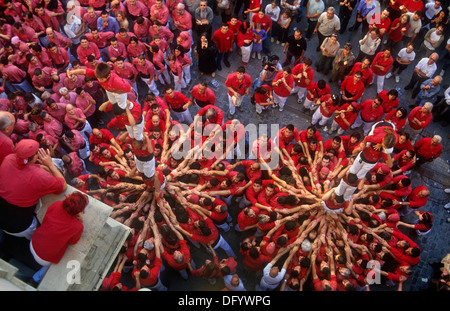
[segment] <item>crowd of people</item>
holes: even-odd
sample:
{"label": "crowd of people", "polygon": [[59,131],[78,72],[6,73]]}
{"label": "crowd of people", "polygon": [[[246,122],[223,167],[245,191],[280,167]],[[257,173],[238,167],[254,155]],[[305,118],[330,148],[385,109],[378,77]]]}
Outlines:
{"label": "crowd of people", "polygon": [[[58,263],[67,247],[80,239],[87,194],[113,207],[112,217],[132,229],[119,254],[113,271],[103,282],[102,290],[168,290],[159,275],[165,268],[179,272],[182,278],[204,278],[214,285],[219,278],[227,291],[255,290],[246,286],[245,277],[237,274],[238,258],[245,272],[258,278],[257,290],[295,291],[299,290],[332,291],[370,290],[371,283],[402,287],[420,260],[421,247],[399,228],[409,228],[421,236],[432,229],[433,215],[425,209],[431,191],[425,185],[412,186],[411,171],[440,157],[442,151],[441,136],[425,137],[423,131],[435,117],[447,117],[450,88],[440,97],[442,78],[449,63],[450,41],[445,44],[443,56],[438,54],[448,24],[448,10],[441,1],[401,0],[386,2],[379,13],[373,0],[345,0],[327,8],[322,0],[308,0],[305,6],[297,0],[268,1],[232,1],[132,0],[118,1],[2,0],[0,22],[0,70],[2,77],[0,104],[0,226],[2,233],[30,240],[30,251],[42,268],[32,278],[38,285],[51,263]],[[288,98],[293,96],[311,118],[311,125],[284,123],[273,138],[264,133],[254,141],[246,141],[246,127],[234,114],[252,108],[259,114],[276,109],[283,112]],[[207,81],[238,57],[239,65],[226,79],[228,111],[221,109]],[[415,69],[404,90],[412,90],[410,107],[400,106],[398,89],[384,90],[384,79],[406,79],[400,73],[411,65]],[[35,216],[42,195],[64,192],[71,184],[79,193],[51,205],[41,225]],[[363,36],[357,49],[338,38],[347,30],[357,34],[361,25]],[[223,235],[232,230],[242,239],[239,249],[233,249]],[[191,248],[204,249],[210,258],[201,263],[191,257]],[[309,41],[316,34],[319,42],[314,58],[305,56]],[[255,78],[246,72],[250,63],[263,63],[262,72]],[[205,80],[191,86],[191,67],[195,65]],[[377,96],[363,100],[363,93],[374,84]],[[130,273],[135,283],[132,287],[122,282],[123,273]],[[294,26],[304,15],[309,24],[305,30]],[[54,247],[55,222],[61,232],[58,247]],[[401,221],[409,213],[416,214],[417,223]],[[270,51],[276,44],[283,46],[283,56]],[[441,73],[436,75],[438,60],[445,60]],[[331,92],[331,82],[339,85],[339,93]],[[330,79],[313,79],[316,71]],[[356,13],[355,23],[347,29],[348,23]],[[321,131],[333,137],[324,141]],[[196,106],[199,111],[193,115],[190,106]],[[222,19],[218,29],[212,21]],[[417,61],[416,53],[426,55]]]}

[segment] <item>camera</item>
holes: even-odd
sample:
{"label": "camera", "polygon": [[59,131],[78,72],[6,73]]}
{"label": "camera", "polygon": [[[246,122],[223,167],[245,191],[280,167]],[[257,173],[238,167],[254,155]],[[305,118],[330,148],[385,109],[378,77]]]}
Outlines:
{"label": "camera", "polygon": [[262,58],[262,62],[263,68],[268,67],[267,70],[272,72],[275,71],[277,63],[277,62],[279,59],[280,58],[276,55],[273,55],[269,56],[265,56]]}

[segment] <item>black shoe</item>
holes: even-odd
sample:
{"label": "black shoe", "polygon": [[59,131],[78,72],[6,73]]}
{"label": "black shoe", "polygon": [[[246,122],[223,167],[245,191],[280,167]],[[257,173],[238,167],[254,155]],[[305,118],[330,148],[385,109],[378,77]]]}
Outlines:
{"label": "black shoe", "polygon": [[404,87],[404,90],[408,90],[413,88],[412,87],[408,85]]}
{"label": "black shoe", "polygon": [[411,109],[413,109],[417,106],[413,105],[410,105],[408,107]]}
{"label": "black shoe", "polygon": [[354,27],[353,26],[349,28],[348,31],[350,32],[354,31]]}
{"label": "black shoe", "polygon": [[222,68],[221,64],[218,64],[217,66],[217,70],[221,71],[222,69]]}
{"label": "black shoe", "polygon": [[225,66],[229,68],[230,66],[230,64],[228,60],[224,60],[224,62]]}

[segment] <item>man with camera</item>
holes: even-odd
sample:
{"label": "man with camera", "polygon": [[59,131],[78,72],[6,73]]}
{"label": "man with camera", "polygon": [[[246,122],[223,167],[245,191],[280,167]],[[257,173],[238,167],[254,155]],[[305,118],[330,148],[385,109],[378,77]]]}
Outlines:
{"label": "man with camera", "polygon": [[268,57],[267,56],[263,57],[262,62],[263,68],[259,75],[259,77],[255,80],[254,84],[254,88],[260,87],[261,85],[265,84],[272,85],[272,82],[277,74],[283,69],[282,65],[279,62],[279,57],[276,55],[272,55]]}

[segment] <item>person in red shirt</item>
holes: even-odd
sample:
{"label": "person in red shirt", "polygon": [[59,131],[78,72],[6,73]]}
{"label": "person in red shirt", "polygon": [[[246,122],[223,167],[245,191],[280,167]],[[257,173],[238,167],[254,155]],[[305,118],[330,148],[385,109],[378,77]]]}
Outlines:
{"label": "person in red shirt", "polygon": [[324,126],[324,131],[328,131],[327,123],[329,119],[333,116],[334,111],[338,108],[340,103],[340,99],[338,95],[334,94],[328,94],[321,97],[318,102],[319,107],[314,113],[312,117],[311,124],[315,126],[318,122],[320,126]]}
{"label": "person in red shirt", "polygon": [[100,84],[105,90],[107,94],[109,100],[112,104],[116,104],[122,109],[126,109],[127,103],[127,93],[132,92],[132,86],[128,83],[127,83],[115,73],[111,69],[109,64],[102,62],[96,66],[95,70],[89,69],[79,69],[67,70],[67,76],[69,77],[73,74],[82,74],[88,77],[93,77],[97,79]]}
{"label": "person in red shirt", "polygon": [[83,35],[80,39],[80,44],[77,49],[77,53],[79,60],[82,64],[86,63],[88,54],[89,55],[94,55],[95,59],[98,60],[103,61],[101,58],[100,51],[98,47],[95,43],[89,41],[87,37]]}
{"label": "person in red shirt", "polygon": [[408,116],[408,122],[404,130],[410,133],[410,139],[413,144],[417,137],[423,130],[425,128],[429,125],[431,121],[433,116],[431,112],[434,105],[427,101],[422,107],[419,106],[411,110]]}
{"label": "person in red shirt", "polygon": [[390,48],[386,47],[382,52],[377,53],[373,61],[372,60],[371,68],[374,74],[374,78],[376,79],[377,83],[377,93],[380,93],[383,89],[385,76],[389,71],[394,61],[391,52]]}
{"label": "person in red shirt", "polygon": [[82,214],[89,202],[88,196],[79,192],[74,192],[61,201],[57,201],[48,207],[41,225],[36,229],[30,242],[30,249],[35,260],[43,267],[33,275],[33,279],[36,283],[40,282],[51,264],[52,263],[57,263],[61,260],[69,245],[74,245],[79,241],[84,230],[84,226],[82,222]]}
{"label": "person in red shirt", "polygon": [[225,84],[228,90],[228,95],[229,109],[228,116],[230,120],[235,113],[236,106],[240,111],[243,111],[242,104],[246,94],[248,96],[250,88],[252,84],[252,80],[249,74],[247,74],[244,66],[239,66],[235,72],[228,74]]}
{"label": "person in red shirt", "polygon": [[388,9],[384,9],[381,13],[377,13],[373,15],[369,23],[369,32],[373,29],[377,29],[380,31],[379,35],[381,39],[390,28],[391,24],[391,19],[389,18],[390,12]]}
{"label": "person in red shirt", "polygon": [[383,115],[382,100],[379,96],[374,99],[369,99],[365,101],[358,106],[359,114],[351,128],[355,129],[363,125],[364,135],[367,135],[371,129],[374,123],[380,121]]}
{"label": "person in red shirt", "polygon": [[383,90],[377,94],[382,100],[382,104],[383,110],[385,114],[390,112],[391,110],[397,108],[399,105],[398,92],[396,89],[392,89],[389,91]]}
{"label": "person in red shirt", "polygon": [[293,89],[294,85],[294,78],[292,74],[292,70],[288,67],[284,67],[282,72],[277,73],[272,83],[274,100],[273,98],[275,107],[279,106],[279,110],[281,113],[284,109],[285,104],[287,99],[291,93]]}
{"label": "person in red shirt", "polygon": [[273,90],[272,89],[269,85],[265,84],[255,88],[255,90],[254,94],[251,99],[253,104],[255,105],[256,111],[259,115],[264,111],[267,111],[270,106],[274,106],[273,94]]}
{"label": "person in red shirt", "polygon": [[177,92],[171,87],[167,87],[165,91],[164,99],[170,107],[172,111],[171,114],[173,115],[174,119],[181,123],[185,123],[189,125],[193,122],[192,117],[188,109],[192,102],[189,98],[186,97],[183,93]]}
{"label": "person in red shirt", "polygon": [[304,97],[307,89],[314,77],[314,71],[311,66],[312,66],[312,59],[304,57],[303,62],[298,64],[294,66],[292,70],[292,74],[294,79],[294,89],[292,90],[292,94],[297,93],[298,97],[297,101],[300,105]]}
{"label": "person in red shirt", "polygon": [[337,130],[337,135],[341,135],[352,126],[354,122],[358,116],[357,103],[355,102],[349,102],[342,105],[335,110],[335,115],[332,123],[328,133],[330,135]]}
{"label": "person in red shirt", "polygon": [[404,149],[393,157],[394,164],[393,165],[393,173],[394,175],[403,174],[408,174],[412,168],[413,168],[416,163],[416,152],[412,150]]}
{"label": "person in red shirt", "polygon": [[200,83],[194,86],[191,91],[191,100],[201,108],[205,108],[203,107],[210,105],[214,105],[216,102],[216,97],[214,92],[209,88],[207,83],[205,82],[200,82]]}
{"label": "person in red shirt", "polygon": [[[372,134],[364,138],[364,140],[359,147],[355,149],[354,153],[359,152],[348,172],[348,179],[352,183],[365,177],[367,173],[374,167],[379,160],[383,160],[389,167],[392,167],[392,159],[388,150],[393,147],[397,139],[396,135],[393,129],[387,126],[380,126],[375,129]],[[350,185],[343,180],[342,178],[336,190],[337,196],[342,196]]]}
{"label": "person in red shirt", "polygon": [[359,100],[364,92],[365,87],[363,82],[361,81],[362,77],[361,71],[357,71],[354,75],[347,76],[341,84],[342,97],[341,99],[343,104],[355,102]]}
{"label": "person in red shirt", "polygon": [[355,73],[359,71],[362,73],[362,77],[361,81],[363,82],[364,86],[364,87],[368,87],[369,85],[373,83],[373,71],[371,68],[371,61],[369,58],[365,57],[361,62],[357,62],[353,65],[352,69],[348,75],[346,76],[351,76],[355,74]]}
{"label": "person in red shirt", "polygon": [[330,94],[331,92],[330,86],[324,81],[326,80],[321,80],[317,81],[312,81],[309,85],[307,89],[306,98],[304,104],[303,112],[306,112],[309,108],[310,110],[310,114],[312,114],[314,110],[318,107],[320,100],[321,97],[325,95]]}
{"label": "person in red shirt", "polygon": [[211,39],[215,44],[218,50],[216,61],[218,70],[222,70],[221,64],[222,58],[226,67],[230,67],[229,57],[233,49],[233,46],[235,39],[233,31],[230,29],[228,23],[223,22],[220,29],[216,30],[213,35]]}
{"label": "person in red shirt", "polygon": [[414,146],[414,149],[418,158],[415,166],[418,168],[422,165],[427,162],[431,162],[440,157],[442,150],[441,140],[442,140],[441,136],[437,135],[432,136],[434,137],[425,137],[416,142]]}

